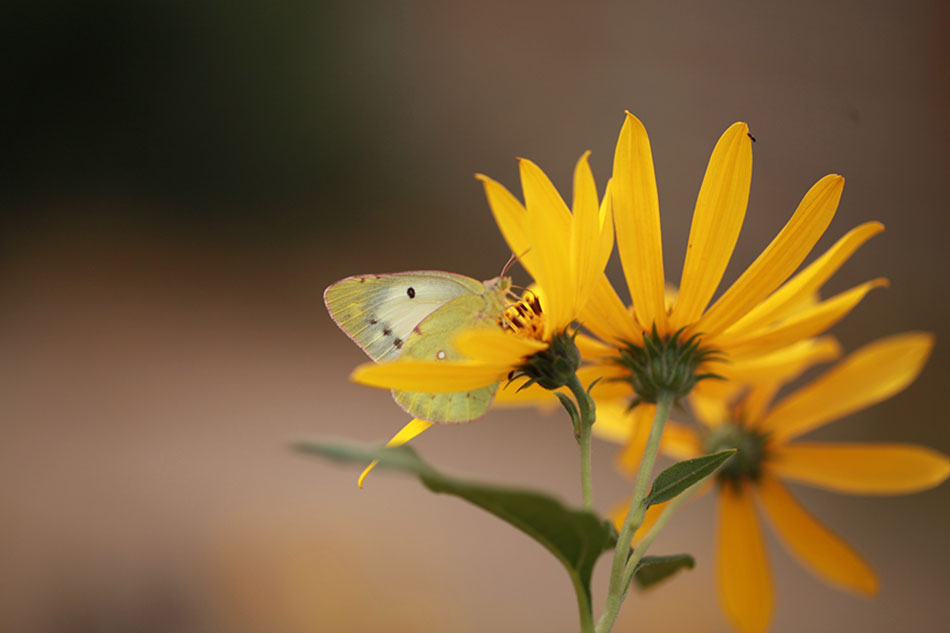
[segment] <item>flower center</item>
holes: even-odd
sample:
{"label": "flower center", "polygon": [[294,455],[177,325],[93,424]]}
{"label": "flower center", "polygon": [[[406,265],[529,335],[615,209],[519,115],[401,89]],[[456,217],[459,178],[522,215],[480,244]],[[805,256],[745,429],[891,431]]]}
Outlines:
{"label": "flower center", "polygon": [[544,316],[538,296],[530,290],[525,290],[520,300],[505,309],[500,320],[501,327],[510,329],[523,336],[539,340],[543,340],[544,330]]}
{"label": "flower center", "polygon": [[662,394],[671,394],[677,399],[689,394],[699,380],[721,377],[713,373],[700,373],[700,365],[719,356],[718,350],[703,347],[698,334],[682,340],[682,329],[670,336],[660,336],[654,326],[652,333],[644,336],[643,346],[625,342],[620,349],[620,356],[614,360],[629,371],[628,377],[616,379],[630,383],[636,395],[634,405],[640,402],[656,403]]}
{"label": "flower center", "polygon": [[734,448],[739,451],[724,464],[717,474],[718,481],[722,484],[738,485],[742,480],[756,481],[761,474],[763,462],[767,459],[767,439],[766,435],[739,422],[727,422],[709,431],[703,439],[704,449],[709,453]]}

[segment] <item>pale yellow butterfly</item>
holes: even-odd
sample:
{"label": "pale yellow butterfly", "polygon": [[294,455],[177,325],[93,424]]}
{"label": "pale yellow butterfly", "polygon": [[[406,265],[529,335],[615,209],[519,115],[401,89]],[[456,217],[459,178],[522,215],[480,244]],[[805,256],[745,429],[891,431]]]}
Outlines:
{"label": "pale yellow butterfly", "polygon": [[[463,330],[478,326],[500,327],[511,282],[505,275],[483,282],[458,274],[439,271],[414,271],[400,273],[352,276],[336,282],[325,290],[324,299],[329,313],[338,326],[376,362],[406,359],[445,361],[462,360],[462,356],[454,347],[452,341]],[[392,391],[396,402],[415,418],[432,422],[465,422],[480,417],[488,409],[498,387],[496,383],[490,386],[459,393],[435,393]]]}

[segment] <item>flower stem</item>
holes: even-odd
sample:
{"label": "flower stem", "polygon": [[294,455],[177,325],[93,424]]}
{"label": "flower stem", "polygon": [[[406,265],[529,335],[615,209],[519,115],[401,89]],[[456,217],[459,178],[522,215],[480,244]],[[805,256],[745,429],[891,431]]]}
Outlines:
{"label": "flower stem", "polygon": [[579,408],[580,418],[578,426],[575,430],[580,450],[580,462],[583,508],[588,511],[593,511],[593,500],[591,470],[591,429],[596,417],[595,404],[575,374],[571,378],[567,385],[576,399]]}
{"label": "flower stem", "polygon": [[673,392],[664,392],[659,395],[656,405],[656,412],[641,462],[637,478],[633,497],[618,538],[613,561],[605,609],[595,629],[597,633],[606,633],[612,628],[629,585],[629,579],[625,579],[625,571],[630,553],[630,548],[634,534],[641,524],[647,509],[644,500],[646,496],[664,427],[673,403]]}
{"label": "flower stem", "polygon": [[625,586],[629,585],[638,564],[656,538],[681,505],[687,501],[698,489],[703,484],[701,480],[677,496],[669,502],[652,527],[636,547],[627,562],[624,570],[623,579]]}

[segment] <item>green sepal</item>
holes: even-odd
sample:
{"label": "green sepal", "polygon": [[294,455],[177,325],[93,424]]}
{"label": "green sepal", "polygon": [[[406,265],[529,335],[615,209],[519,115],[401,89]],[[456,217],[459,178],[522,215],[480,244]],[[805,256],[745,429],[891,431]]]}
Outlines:
{"label": "green sepal", "polygon": [[703,346],[701,333],[695,333],[684,340],[685,327],[678,330],[671,335],[660,336],[655,323],[651,332],[644,335],[640,343],[623,342],[614,361],[629,372],[628,376],[613,379],[629,383],[637,397],[631,406],[635,406],[640,402],[657,403],[663,394],[671,394],[677,399],[687,396],[699,381],[719,377],[711,372],[698,372],[703,365],[712,361],[723,360],[723,355],[719,350]]}
{"label": "green sepal", "polygon": [[547,390],[555,390],[566,385],[574,378],[581,361],[581,355],[576,345],[575,340],[578,330],[572,332],[564,331],[552,336],[547,348],[526,357],[516,369],[509,373],[509,382],[521,377],[529,377],[528,381],[520,387],[519,391],[529,385],[536,384]]}
{"label": "green sepal", "polygon": [[339,462],[355,463],[361,466],[378,459],[378,467],[407,472],[416,475],[429,490],[462,498],[516,527],[546,548],[565,566],[573,582],[583,587],[589,602],[591,576],[595,562],[603,552],[614,548],[618,535],[611,523],[590,512],[569,509],[558,500],[546,494],[529,490],[509,488],[465,480],[442,473],[420,458],[412,448],[406,445],[389,449],[361,446],[333,440],[296,441],[292,447],[299,452],[327,458]]}
{"label": "green sepal", "polygon": [[644,556],[636,566],[633,576],[639,589],[647,589],[670,577],[683,568],[692,569],[696,563],[690,554],[675,554],[677,555],[653,556]]}
{"label": "green sepal", "polygon": [[688,488],[711,474],[724,462],[736,453],[736,449],[728,449],[719,452],[679,462],[661,472],[654,481],[650,492],[644,500],[645,507],[670,500]]}

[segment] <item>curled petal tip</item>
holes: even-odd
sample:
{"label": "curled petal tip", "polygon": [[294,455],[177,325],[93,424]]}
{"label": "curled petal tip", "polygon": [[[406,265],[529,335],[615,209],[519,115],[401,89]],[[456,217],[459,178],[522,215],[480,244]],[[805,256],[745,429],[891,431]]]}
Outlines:
{"label": "curled petal tip", "polygon": [[625,110],[625,124],[633,124],[643,128],[642,122],[633,114],[629,110]]}
{"label": "curled petal tip", "polygon": [[369,473],[373,470],[377,463],[377,461],[373,461],[370,465],[365,468],[360,475],[357,482],[358,489],[363,489],[364,485],[364,481]]}

